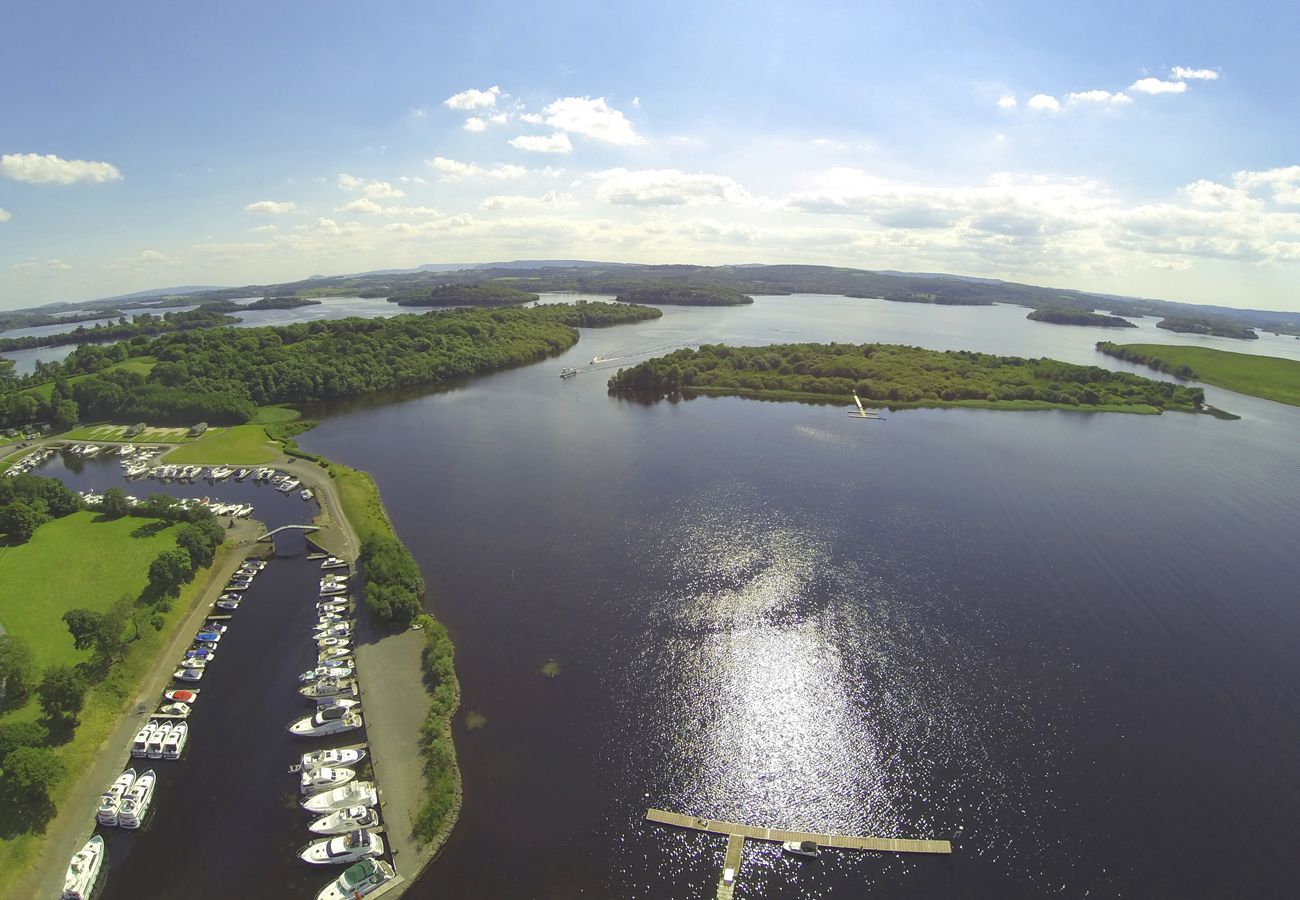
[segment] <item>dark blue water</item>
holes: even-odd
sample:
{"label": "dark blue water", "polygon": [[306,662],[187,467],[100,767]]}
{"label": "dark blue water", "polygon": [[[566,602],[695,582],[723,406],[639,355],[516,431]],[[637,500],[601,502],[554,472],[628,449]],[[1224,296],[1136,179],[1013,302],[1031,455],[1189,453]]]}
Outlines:
{"label": "dark blue water", "polygon": [[[752,308],[668,311],[661,321],[590,332],[563,358],[394,404],[341,408],[301,443],[375,474],[399,531],[423,565],[434,609],[456,637],[465,708],[486,718],[482,728],[456,727],[467,792],[464,814],[448,847],[411,897],[681,897],[710,895],[721,867],[723,840],[643,825],[647,806],[768,825],[886,836],[945,838],[966,829],[950,860],[830,852],[811,865],[783,858],[772,848],[747,844],[739,894],[748,897],[1267,897],[1288,895],[1296,880],[1300,765],[1296,513],[1300,506],[1300,410],[1209,389],[1210,401],[1243,416],[1237,423],[1184,414],[1153,416],[924,410],[895,413],[885,422],[852,420],[840,408],[713,398],[647,406],[606,396],[604,370],[561,381],[558,368],[703,341],[884,340],[1120,365],[1091,349],[1107,332],[1028,323],[1019,309],[918,309],[870,301],[762,297]],[[1147,327],[1122,339],[1185,341]],[[1282,354],[1262,340],[1241,348]]]}

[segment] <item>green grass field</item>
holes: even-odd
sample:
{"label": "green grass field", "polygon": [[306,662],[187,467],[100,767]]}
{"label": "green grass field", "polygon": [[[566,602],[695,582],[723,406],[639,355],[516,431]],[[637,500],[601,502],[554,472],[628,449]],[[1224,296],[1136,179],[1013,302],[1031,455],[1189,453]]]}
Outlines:
{"label": "green grass field", "polygon": [[297,410],[283,406],[260,407],[254,421],[244,425],[210,428],[204,435],[173,451],[164,458],[164,462],[178,464],[231,464],[254,465],[273,461],[279,453],[278,445],[271,440],[264,426],[282,425],[296,420],[301,416]]}
{"label": "green grass field", "polygon": [[135,599],[147,585],[149,564],[161,552],[175,547],[174,527],[148,536],[135,537],[131,534],[155,520],[130,517],[98,523],[98,513],[82,511],[42,525],[27,544],[0,549],[0,621],[10,633],[24,637],[30,645],[38,670],[57,663],[75,664],[89,658],[90,651],[76,651],[62,617],[68,610],[80,607],[103,612],[125,593]]}
{"label": "green grass field", "polygon": [[1173,368],[1185,365],[1195,371],[1197,380],[1236,392],[1300,407],[1300,361],[1204,348],[1153,344],[1123,344],[1125,349],[1161,360]]}

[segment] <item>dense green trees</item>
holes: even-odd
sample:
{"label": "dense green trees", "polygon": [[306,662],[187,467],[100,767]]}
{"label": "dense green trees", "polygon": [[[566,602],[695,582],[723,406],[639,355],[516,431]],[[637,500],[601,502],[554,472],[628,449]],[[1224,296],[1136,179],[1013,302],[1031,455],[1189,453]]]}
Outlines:
{"label": "dense green trees", "polygon": [[1031,320],[1057,324],[1104,327],[1117,327],[1136,328],[1136,324],[1117,316],[1106,315],[1086,310],[1051,307],[1044,307],[1030,312],[1026,317]]}
{"label": "dense green trees", "polygon": [[32,653],[26,641],[19,636],[8,634],[0,634],[0,710],[18,707],[25,704],[33,687],[35,669]]}
{"label": "dense green trees", "polygon": [[0,531],[10,543],[21,544],[29,540],[40,525],[52,518],[60,518],[81,508],[81,498],[55,478],[44,478],[31,475],[20,475],[16,477],[0,479]]}
{"label": "dense green trees", "polygon": [[501,284],[487,283],[483,284],[447,284],[430,287],[409,288],[393,292],[387,299],[401,306],[456,307],[479,307],[506,306],[536,301],[539,295]]}
{"label": "dense green trees", "polygon": [[296,296],[268,296],[259,299],[242,307],[243,309],[252,310],[290,309],[308,305],[320,305],[322,301],[319,300]]}
{"label": "dense green trees", "polygon": [[759,347],[702,346],[697,350],[681,350],[619,372],[609,382],[611,391],[656,395],[710,392],[778,396],[827,396],[845,400],[855,390],[863,400],[880,405],[934,405],[957,404],[1013,407],[1021,400],[1067,407],[1109,407],[1142,405],[1165,409],[1197,409],[1203,399],[1203,391],[1095,367],[1074,365],[1053,360],[997,356],[966,351],[938,351],[884,344],[790,344]]}
{"label": "dense green trees", "polygon": [[46,669],[36,691],[42,708],[51,719],[75,720],[76,716],[81,710],[88,685],[85,676],[76,668],[65,665],[56,665]]}
{"label": "dense green trees", "polygon": [[1170,316],[1158,321],[1156,327],[1177,332],[1218,336],[1251,340],[1258,340],[1258,334],[1252,329],[1244,325],[1217,318],[1201,318],[1182,316]]}
{"label": "dense green trees", "polygon": [[[539,360],[574,345],[578,336],[575,328],[636,321],[661,315],[660,310],[603,302],[482,310],[451,310],[379,319],[348,319],[249,329],[221,328],[179,332],[108,348],[80,346],[58,371],[63,375],[87,373],[69,389],[83,420],[146,421],[156,424],[237,424],[251,420],[256,405],[337,398],[381,390],[427,384]],[[33,408],[12,392],[0,397],[0,425],[32,420]],[[157,360],[148,376],[124,370],[103,371],[125,353]]]}
{"label": "dense green trees", "polygon": [[148,592],[158,597],[173,597],[177,595],[181,586],[190,580],[195,570],[194,564],[186,550],[178,548],[162,552],[151,563],[148,575]]}
{"label": "dense green trees", "polygon": [[448,822],[456,806],[458,781],[455,754],[450,727],[450,720],[460,702],[460,688],[454,665],[454,648],[444,625],[424,614],[418,621],[424,631],[426,644],[423,661],[430,688],[431,706],[421,729],[420,751],[424,761],[425,786],[413,821],[413,834],[423,843],[435,838]]}
{"label": "dense green trees", "polygon": [[1192,379],[1197,377],[1196,372],[1189,366],[1185,364],[1174,366],[1161,359],[1135,351],[1123,346],[1106,341],[1095,344],[1096,350],[1119,359],[1144,365],[1159,371],[1174,375],[1181,378]]}
{"label": "dense green trees", "polygon": [[215,557],[216,550],[224,539],[224,532],[214,518],[210,516],[197,523],[183,525],[177,533],[177,547],[186,553],[190,561],[192,571],[210,566]]}
{"label": "dense green trees", "polygon": [[669,284],[656,287],[640,287],[621,292],[615,299],[619,302],[654,305],[723,306],[736,306],[754,303],[753,298],[737,290],[718,286],[685,286]]}
{"label": "dense green trees", "polygon": [[55,812],[49,795],[64,773],[64,764],[48,748],[23,744],[6,754],[3,763],[3,776],[0,780],[0,807],[6,810],[6,822],[0,825],[0,836],[9,836],[27,830],[41,830]]}
{"label": "dense green trees", "polygon": [[406,624],[421,612],[425,584],[417,564],[407,548],[396,538],[383,534],[377,534],[365,539],[359,560],[364,580],[364,593],[367,607],[379,622]]}
{"label": "dense green trees", "polygon": [[182,312],[168,312],[160,316],[144,312],[131,321],[121,318],[116,322],[96,324],[90,327],[79,326],[72,331],[46,335],[11,338],[0,338],[0,352],[76,344],[95,343],[121,340],[141,335],[155,335],[172,331],[207,328],[238,323],[238,319],[209,306]]}

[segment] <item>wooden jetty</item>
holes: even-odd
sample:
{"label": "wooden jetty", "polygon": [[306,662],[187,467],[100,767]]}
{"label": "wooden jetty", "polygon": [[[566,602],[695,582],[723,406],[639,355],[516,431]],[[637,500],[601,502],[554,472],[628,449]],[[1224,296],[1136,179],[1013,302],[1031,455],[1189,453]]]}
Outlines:
{"label": "wooden jetty", "polygon": [[[728,841],[724,865],[724,877],[719,880],[716,897],[720,900],[732,900],[740,869],[744,841],[748,839],[778,842],[793,842],[811,841],[825,848],[887,852],[931,854],[952,854],[951,841],[853,836],[769,828],[686,815],[652,808],[646,812],[646,820],[654,823],[727,836]],[[725,872],[730,869],[733,875],[731,883],[725,882]]]}

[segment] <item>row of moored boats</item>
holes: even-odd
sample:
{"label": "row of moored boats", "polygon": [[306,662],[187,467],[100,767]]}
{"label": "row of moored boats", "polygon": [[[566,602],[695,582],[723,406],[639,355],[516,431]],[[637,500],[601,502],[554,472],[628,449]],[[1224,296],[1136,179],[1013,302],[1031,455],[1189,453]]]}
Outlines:
{"label": "row of moored boats", "polygon": [[[298,774],[303,809],[315,817],[308,828],[317,837],[300,849],[299,858],[312,865],[344,865],[349,866],[317,894],[318,900],[347,900],[368,895],[396,876],[392,866],[382,858],[387,848],[379,831],[378,796],[376,784],[361,777],[359,766],[368,755],[364,744],[305,752],[292,770]],[[321,562],[322,574],[317,602],[317,621],[311,632],[317,654],[317,665],[300,676],[299,693],[315,707],[312,714],[290,723],[289,731],[296,736],[312,738],[359,730],[363,723],[352,648],[353,630],[346,561],[329,555]]]}

